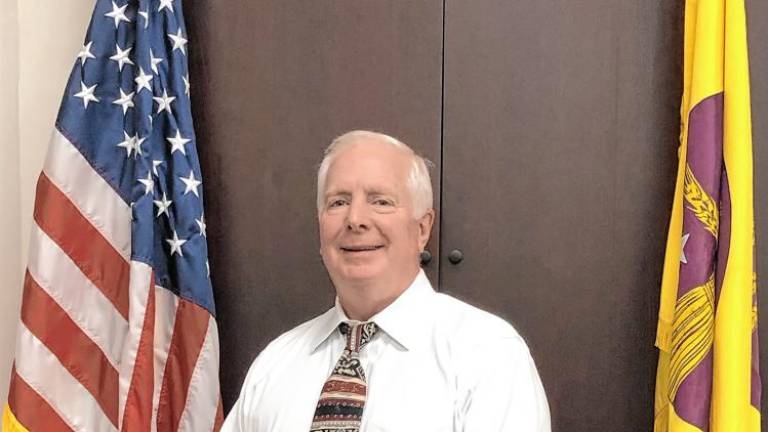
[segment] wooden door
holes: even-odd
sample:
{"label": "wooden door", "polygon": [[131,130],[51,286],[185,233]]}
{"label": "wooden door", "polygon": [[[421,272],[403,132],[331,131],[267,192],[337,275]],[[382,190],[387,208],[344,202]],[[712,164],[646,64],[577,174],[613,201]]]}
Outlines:
{"label": "wooden door", "polygon": [[[549,397],[554,431],[651,431],[657,352],[654,346],[662,264],[676,171],[681,90],[683,2],[560,1],[446,0],[444,91],[444,119],[440,285],[443,290],[493,311],[512,322],[529,344]],[[753,78],[766,71],[765,51],[752,34]],[[757,125],[765,118],[765,86],[758,82],[755,94]],[[463,252],[463,261],[454,265],[447,259],[452,249]],[[756,129],[756,146],[765,145],[762,125]],[[766,228],[765,212],[758,211],[758,230]],[[767,165],[757,159],[758,181]],[[766,240],[763,233],[760,253],[765,263]]]}
{"label": "wooden door", "polygon": [[[197,144],[203,170],[211,272],[215,292],[221,347],[221,381],[225,411],[234,402],[251,361],[269,342],[283,332],[333,306],[333,291],[320,258],[315,205],[315,173],[324,149],[334,137],[348,130],[362,128],[382,131],[400,138],[431,160],[439,164],[442,49],[442,0],[399,2],[231,0],[187,3],[190,42],[191,94],[196,122]],[[439,169],[433,172],[434,188],[439,199]],[[428,273],[436,281],[436,259],[428,267]],[[429,246],[436,257],[436,240]]]}

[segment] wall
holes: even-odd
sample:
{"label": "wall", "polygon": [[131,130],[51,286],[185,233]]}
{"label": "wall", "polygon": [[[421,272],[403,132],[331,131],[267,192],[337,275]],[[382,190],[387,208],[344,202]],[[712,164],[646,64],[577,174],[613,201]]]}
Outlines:
{"label": "wall", "polygon": [[4,204],[0,216],[0,299],[0,375],[0,403],[4,403],[6,398],[18,317],[20,293],[21,269],[19,250],[21,244],[19,202],[19,166],[18,77],[18,35],[17,0],[0,0],[0,43],[0,57],[3,61],[0,65],[0,137],[4,137],[0,142],[0,193],[3,197]]}
{"label": "wall", "polygon": [[76,55],[81,48],[94,2],[79,0],[42,0],[33,2],[20,0],[0,0],[0,56],[3,60],[0,72],[0,135],[6,139],[0,144],[0,192],[3,196],[3,209],[0,213],[0,294],[3,300],[0,304],[0,403],[5,403],[18,318],[22,278],[26,260],[36,180],[41,168],[64,87]]}

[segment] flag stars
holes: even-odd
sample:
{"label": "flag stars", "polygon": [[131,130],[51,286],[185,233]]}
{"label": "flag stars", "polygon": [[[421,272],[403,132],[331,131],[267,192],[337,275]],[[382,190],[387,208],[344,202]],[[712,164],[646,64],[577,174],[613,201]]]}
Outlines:
{"label": "flag stars", "polygon": [[158,9],[158,13],[164,9],[169,9],[172,14],[174,12],[173,7],[173,0],[160,0],[160,5]]}
{"label": "flag stars", "polygon": [[77,57],[80,59],[82,67],[83,66],[84,66],[86,61],[89,59],[94,59],[95,55],[91,52],[91,48],[93,43],[94,42],[90,41],[86,44],[84,44],[82,50],[78,53]]}
{"label": "flag stars", "polygon": [[74,96],[83,99],[84,108],[88,109],[87,108],[90,101],[98,103],[99,99],[95,97],[94,93],[97,83],[90,87],[86,86],[84,82],[81,81],[81,91],[75,94]]}
{"label": "flag stars", "polygon": [[164,88],[162,97],[152,97],[158,103],[158,107],[156,115],[165,110],[170,114],[172,114],[171,109],[171,103],[177,98],[168,96],[167,92]]}
{"label": "flag stars", "polygon": [[163,161],[161,160],[154,160],[152,161],[153,165],[152,170],[154,175],[157,176],[159,176],[157,169],[157,167],[163,163]]}
{"label": "flag stars", "polygon": [[185,239],[180,239],[176,231],[174,229],[173,234],[173,238],[165,240],[170,245],[171,249],[170,255],[172,256],[176,253],[183,257],[182,249],[182,245],[188,241]]}
{"label": "flag stars", "polygon": [[156,217],[160,217],[163,213],[168,214],[169,206],[172,204],[172,200],[168,200],[165,191],[163,194],[162,200],[155,200],[153,201],[157,208],[157,212]]}
{"label": "flag stars", "polygon": [[127,112],[127,109],[135,106],[133,100],[134,92],[127,94],[121,88],[120,93],[121,97],[112,102],[114,104],[119,105],[123,108],[124,116]]}
{"label": "flag stars", "polygon": [[182,137],[178,128],[175,137],[166,137],[167,141],[172,145],[171,154],[179,150],[182,154],[186,155],[186,151],[184,145],[192,140],[190,139]]}
{"label": "flag stars", "polygon": [[195,219],[195,221],[199,227],[200,233],[203,237],[207,237],[206,232],[207,225],[206,225],[204,217],[204,213],[203,215],[202,213],[200,219]]}
{"label": "flag stars", "polygon": [[145,73],[140,65],[139,69],[140,73],[134,80],[137,86],[136,91],[139,94],[143,89],[147,89],[151,92],[152,91],[150,83],[154,76]]}
{"label": "flag stars", "polygon": [[163,59],[154,57],[152,49],[150,47],[150,55],[151,67],[152,71],[156,74],[159,74],[159,71],[157,65],[163,61]]}
{"label": "flag stars", "polygon": [[154,180],[152,179],[152,175],[149,171],[147,174],[147,178],[145,179],[138,179],[138,181],[144,185],[145,189],[145,195],[152,193],[154,190]]}
{"label": "flag stars", "polygon": [[149,20],[149,17],[148,10],[144,10],[146,11],[139,11],[138,13],[144,20],[144,29],[147,29]]}
{"label": "flag stars", "polygon": [[190,83],[188,74],[184,76],[182,76],[182,78],[184,83],[185,89],[185,95],[189,96],[190,94]]}
{"label": "flag stars", "polygon": [[124,140],[117,144],[117,147],[125,148],[125,149],[127,153],[127,157],[130,157],[135,148],[134,145],[135,141],[135,137],[133,137],[129,136],[124,130]]}
{"label": "flag stars", "polygon": [[118,44],[116,44],[116,54],[110,57],[110,61],[111,60],[118,62],[119,71],[122,71],[122,67],[126,64],[134,65],[134,63],[129,57],[130,52],[132,49],[132,47],[127,48],[126,50],[122,50]]}
{"label": "flag stars", "polygon": [[176,34],[168,33],[167,35],[173,42],[173,46],[172,51],[179,49],[182,53],[186,55],[185,47],[187,43],[187,39],[183,37],[182,32],[180,27]]}
{"label": "flag stars", "polygon": [[146,137],[144,138],[138,138],[137,135],[133,137],[134,143],[134,149],[136,153],[137,157],[139,155],[143,155],[143,151],[141,146],[146,139]]}
{"label": "flag stars", "polygon": [[179,177],[181,181],[185,184],[185,188],[184,195],[192,191],[198,198],[199,196],[198,188],[202,182],[194,178],[194,174],[192,170],[190,170],[189,178]]}
{"label": "flag stars", "polygon": [[681,241],[681,251],[680,262],[684,264],[688,264],[687,258],[685,254],[685,248],[686,244],[689,239],[690,235],[690,233],[683,235]]}
{"label": "flag stars", "polygon": [[130,22],[130,21],[125,14],[125,10],[128,6],[127,4],[119,8],[116,3],[112,0],[112,11],[105,14],[105,16],[114,19],[115,28],[118,28],[120,22]]}

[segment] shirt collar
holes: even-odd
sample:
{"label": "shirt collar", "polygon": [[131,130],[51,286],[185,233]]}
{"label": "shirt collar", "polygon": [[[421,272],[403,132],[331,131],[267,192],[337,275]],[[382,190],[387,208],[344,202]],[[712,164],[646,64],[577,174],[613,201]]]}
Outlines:
{"label": "shirt collar", "polygon": [[[427,331],[423,325],[424,314],[429,310],[428,301],[431,296],[436,294],[424,272],[421,268],[410,286],[392,303],[369,320],[374,322],[393,339],[407,350],[411,350],[418,345],[418,333]],[[311,346],[313,353],[336,330],[341,322],[349,320],[336,296],[334,307],[321,316]]]}

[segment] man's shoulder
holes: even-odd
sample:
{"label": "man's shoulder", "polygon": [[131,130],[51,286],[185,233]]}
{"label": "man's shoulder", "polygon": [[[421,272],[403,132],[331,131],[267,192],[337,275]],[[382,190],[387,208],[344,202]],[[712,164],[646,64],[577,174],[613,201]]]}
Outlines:
{"label": "man's shoulder", "polygon": [[524,341],[514,326],[501,317],[448,294],[440,293],[435,298],[434,305],[435,309],[434,314],[436,328],[457,344],[468,345],[473,345],[491,343],[497,343],[501,341],[526,346]]}
{"label": "man's shoulder", "polygon": [[329,318],[328,315],[333,311],[332,309],[322,314],[302,323],[283,333],[269,343],[258,355],[254,360],[249,371],[249,380],[254,381],[258,381],[278,364],[288,358],[295,358],[301,355],[308,355],[314,347],[311,345],[320,337],[318,333],[323,322]]}
{"label": "man's shoulder", "polygon": [[317,333],[324,322],[329,318],[328,315],[333,313],[333,309],[331,309],[290,329],[271,341],[258,356],[268,355],[274,352],[278,352],[282,355],[287,350],[300,350],[309,347],[318,335]]}

